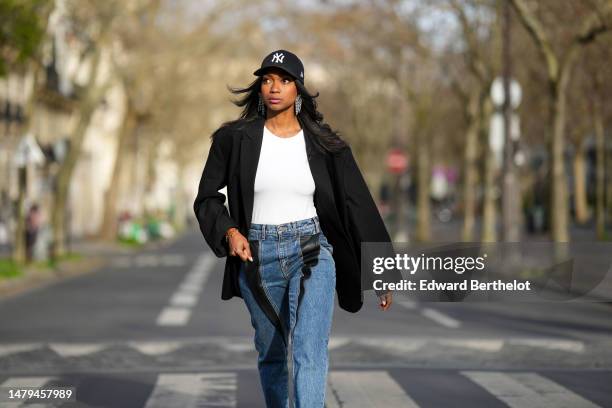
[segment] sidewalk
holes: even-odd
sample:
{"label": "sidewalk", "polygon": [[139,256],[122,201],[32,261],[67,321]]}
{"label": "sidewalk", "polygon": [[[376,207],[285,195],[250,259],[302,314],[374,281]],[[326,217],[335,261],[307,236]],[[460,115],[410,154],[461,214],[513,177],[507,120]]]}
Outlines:
{"label": "sidewalk", "polygon": [[182,235],[178,232],[174,237],[166,240],[154,241],[138,246],[131,247],[117,242],[110,242],[85,239],[71,242],[70,252],[79,255],[79,259],[70,259],[57,262],[54,267],[45,267],[37,265],[32,265],[24,267],[23,273],[20,277],[0,279],[0,299],[16,296],[31,290],[43,287],[58,281],[86,274],[105,266],[114,256],[137,253],[148,250],[155,250],[169,245]]}

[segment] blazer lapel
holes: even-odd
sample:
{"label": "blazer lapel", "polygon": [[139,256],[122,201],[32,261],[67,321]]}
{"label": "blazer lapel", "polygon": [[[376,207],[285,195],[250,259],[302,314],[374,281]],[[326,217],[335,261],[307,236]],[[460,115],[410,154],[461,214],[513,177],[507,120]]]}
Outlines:
{"label": "blazer lapel", "polygon": [[247,232],[251,224],[254,198],[254,183],[258,165],[261,150],[263,135],[263,130],[265,119],[260,117],[248,123],[241,143],[240,156],[240,183],[243,196],[242,203],[247,225],[246,226]]}

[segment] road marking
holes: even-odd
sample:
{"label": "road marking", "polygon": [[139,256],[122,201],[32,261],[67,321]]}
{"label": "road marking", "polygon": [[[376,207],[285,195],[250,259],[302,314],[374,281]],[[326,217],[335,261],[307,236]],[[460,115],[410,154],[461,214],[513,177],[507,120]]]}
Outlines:
{"label": "road marking", "polygon": [[[436,322],[437,323],[449,328],[457,328],[461,326],[461,322],[437,310],[430,308],[424,308],[420,311],[422,315]],[[418,310],[419,306],[418,302],[410,299],[402,299],[397,301],[398,304],[406,309],[411,310]]]}
{"label": "road marking", "polygon": [[38,349],[44,345],[41,343],[19,343],[17,344],[5,344],[0,346],[0,357],[11,355],[17,353],[30,351]]}
{"label": "road marking", "polygon": [[188,282],[185,282],[181,284],[181,285],[175,293],[181,293],[193,295],[198,295],[201,291],[201,289],[199,285],[194,285]]}
{"label": "road marking", "polygon": [[198,374],[160,374],[150,397],[145,405],[146,408],[189,407],[215,407],[232,408],[237,406],[236,396],[237,386],[237,375],[234,373],[200,373]]}
{"label": "road marking", "polygon": [[247,342],[233,342],[229,341],[221,345],[222,348],[229,351],[241,353],[250,352],[255,352],[256,350],[252,340]]}
{"label": "road marking", "polygon": [[157,325],[168,326],[180,326],[185,325],[188,321],[191,314],[191,309],[183,307],[165,307],[157,318]]}
{"label": "road marking", "polygon": [[443,313],[431,308],[424,308],[421,312],[423,316],[427,317],[439,324],[446,327],[451,328],[457,328],[461,326],[461,323],[457,320]]}
{"label": "road marking", "polygon": [[134,261],[136,266],[139,267],[155,267],[159,265],[159,259],[157,255],[139,255],[135,257]]}
{"label": "road marking", "polygon": [[524,407],[555,408],[595,408],[599,406],[554,382],[535,373],[511,373],[476,371],[465,371],[461,373],[513,408]]}
{"label": "road marking", "polygon": [[105,348],[105,345],[92,343],[84,344],[57,343],[52,343],[48,346],[59,355],[63,357],[83,356],[89,354],[101,351]]}
{"label": "road marking", "polygon": [[[599,408],[601,407],[548,378],[533,372],[465,371],[457,372],[480,386],[483,392],[487,392],[511,408],[528,407],[551,408]],[[196,373],[159,373],[144,408],[189,407],[210,407],[233,408],[238,407],[238,373],[222,369],[216,373],[212,371]],[[384,370],[330,370],[327,378],[325,408],[418,408],[416,401]],[[27,387],[42,388],[53,381],[60,381],[60,376],[24,376],[10,378],[0,384],[1,387],[20,388]],[[23,400],[12,403],[4,403],[2,407],[23,407],[44,408],[46,404],[26,404]],[[431,384],[432,392],[438,392],[435,384]],[[250,365],[244,369],[252,370],[254,366]],[[448,376],[456,376],[455,371]],[[116,395],[119,402],[122,396]]]}
{"label": "road marking", "polygon": [[181,306],[188,307],[194,307],[197,302],[198,298],[197,294],[193,293],[186,293],[181,291],[174,294],[171,299],[170,302],[171,305],[181,307]]}
{"label": "road marking", "polygon": [[186,262],[185,256],[182,254],[142,254],[134,257],[126,256],[122,256],[116,257],[111,260],[110,265],[115,268],[147,267],[155,267],[159,266],[172,267],[177,267],[184,266]]}
{"label": "road marking", "polygon": [[331,407],[374,408],[393,408],[397,407],[408,408],[413,408],[418,407],[415,401],[410,398],[398,383],[385,371],[333,371],[328,374],[328,379],[326,397],[326,406]]}
{"label": "road marking", "polygon": [[183,255],[179,254],[164,254],[166,255],[161,255],[160,263],[165,266],[183,266],[186,262],[185,258]]}
{"label": "road marking", "polygon": [[[362,334],[356,334],[351,336],[331,336],[328,345],[330,351],[346,347],[366,347],[379,350],[405,354],[418,351],[427,347],[449,346],[493,353],[501,351],[505,347],[514,347],[518,346],[529,348],[534,352],[542,348],[554,351],[561,358],[569,353],[586,353],[590,351],[582,341],[551,338],[498,338],[484,339],[480,338],[424,337],[400,335],[388,336],[370,336]],[[17,354],[43,350],[50,348],[63,357],[77,357],[110,349],[114,346],[128,345],[133,346],[141,352],[148,354],[145,350],[160,350],[164,349],[171,351],[177,347],[196,346],[214,346],[225,350],[237,352],[250,352],[255,350],[252,337],[246,336],[205,336],[179,339],[140,341],[108,341],[81,343],[55,342],[43,343],[10,343],[0,344],[0,358]],[[160,316],[168,325],[185,323],[188,319],[191,312],[190,308],[166,308],[166,315]]]}
{"label": "road marking", "polygon": [[[0,384],[1,387],[16,388],[32,387],[39,388],[43,387],[45,384],[54,379],[54,377],[12,377]],[[2,407],[9,408],[27,407],[28,408],[44,408],[48,405],[44,404],[28,403],[24,401],[17,401],[15,402],[3,402]]]}
{"label": "road marking", "polygon": [[183,342],[177,341],[162,341],[158,342],[129,342],[129,345],[140,352],[144,354],[151,355],[157,355],[166,354],[175,351],[183,346]]}
{"label": "road marking", "polygon": [[352,342],[355,344],[364,345],[381,350],[392,350],[403,354],[417,351],[428,343],[426,340],[409,338],[403,337],[405,338],[361,338]]}
{"label": "road marking", "polygon": [[405,308],[409,310],[413,310],[417,309],[417,302],[410,300],[400,300],[399,299],[398,304]]}
{"label": "road marking", "polygon": [[328,350],[332,350],[338,348],[339,348],[348,344],[350,344],[350,339],[351,338],[330,336],[329,340],[328,341]]}
{"label": "road marking", "polygon": [[592,408],[599,406],[555,382],[545,377],[533,372],[527,373],[513,373],[512,376],[521,383],[528,386],[544,396],[552,402],[552,406],[573,408],[577,407]]}
{"label": "road marking", "polygon": [[560,350],[577,353],[581,353],[584,352],[584,343],[581,341],[561,339],[541,339],[536,338],[532,339],[509,339],[508,342],[509,345],[518,345],[532,347],[538,347],[556,350]]}
{"label": "road marking", "polygon": [[192,313],[192,309],[197,303],[199,295],[208,280],[211,271],[216,262],[215,257],[210,254],[206,254],[199,257],[190,271],[186,275],[176,291],[170,298],[169,305],[162,310],[156,320],[157,325],[168,326],[179,326],[186,325]]}
{"label": "road marking", "polygon": [[503,348],[504,344],[504,340],[498,339],[440,339],[439,342],[440,344],[445,345],[456,347],[467,348],[476,350],[480,351],[493,352],[498,352]]}

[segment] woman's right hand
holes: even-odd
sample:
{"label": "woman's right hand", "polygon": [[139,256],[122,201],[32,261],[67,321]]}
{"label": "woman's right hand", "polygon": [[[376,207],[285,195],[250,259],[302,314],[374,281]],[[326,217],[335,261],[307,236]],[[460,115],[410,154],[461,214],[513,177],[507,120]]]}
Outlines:
{"label": "woman's right hand", "polygon": [[248,260],[253,262],[249,242],[239,231],[235,231],[231,236],[228,241],[230,253],[229,251],[229,256],[239,256],[243,262]]}

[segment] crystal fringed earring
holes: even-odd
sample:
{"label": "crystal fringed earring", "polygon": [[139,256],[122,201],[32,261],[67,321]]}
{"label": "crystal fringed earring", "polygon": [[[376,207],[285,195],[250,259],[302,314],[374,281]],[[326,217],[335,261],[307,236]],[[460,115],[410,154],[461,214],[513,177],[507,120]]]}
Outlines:
{"label": "crystal fringed earring", "polygon": [[301,95],[299,94],[298,94],[295,101],[295,112],[296,116],[298,115],[301,109],[302,101]]}
{"label": "crystal fringed earring", "polygon": [[259,94],[258,103],[258,109],[257,107],[258,112],[261,116],[265,118],[266,114],[265,107],[261,94]]}

